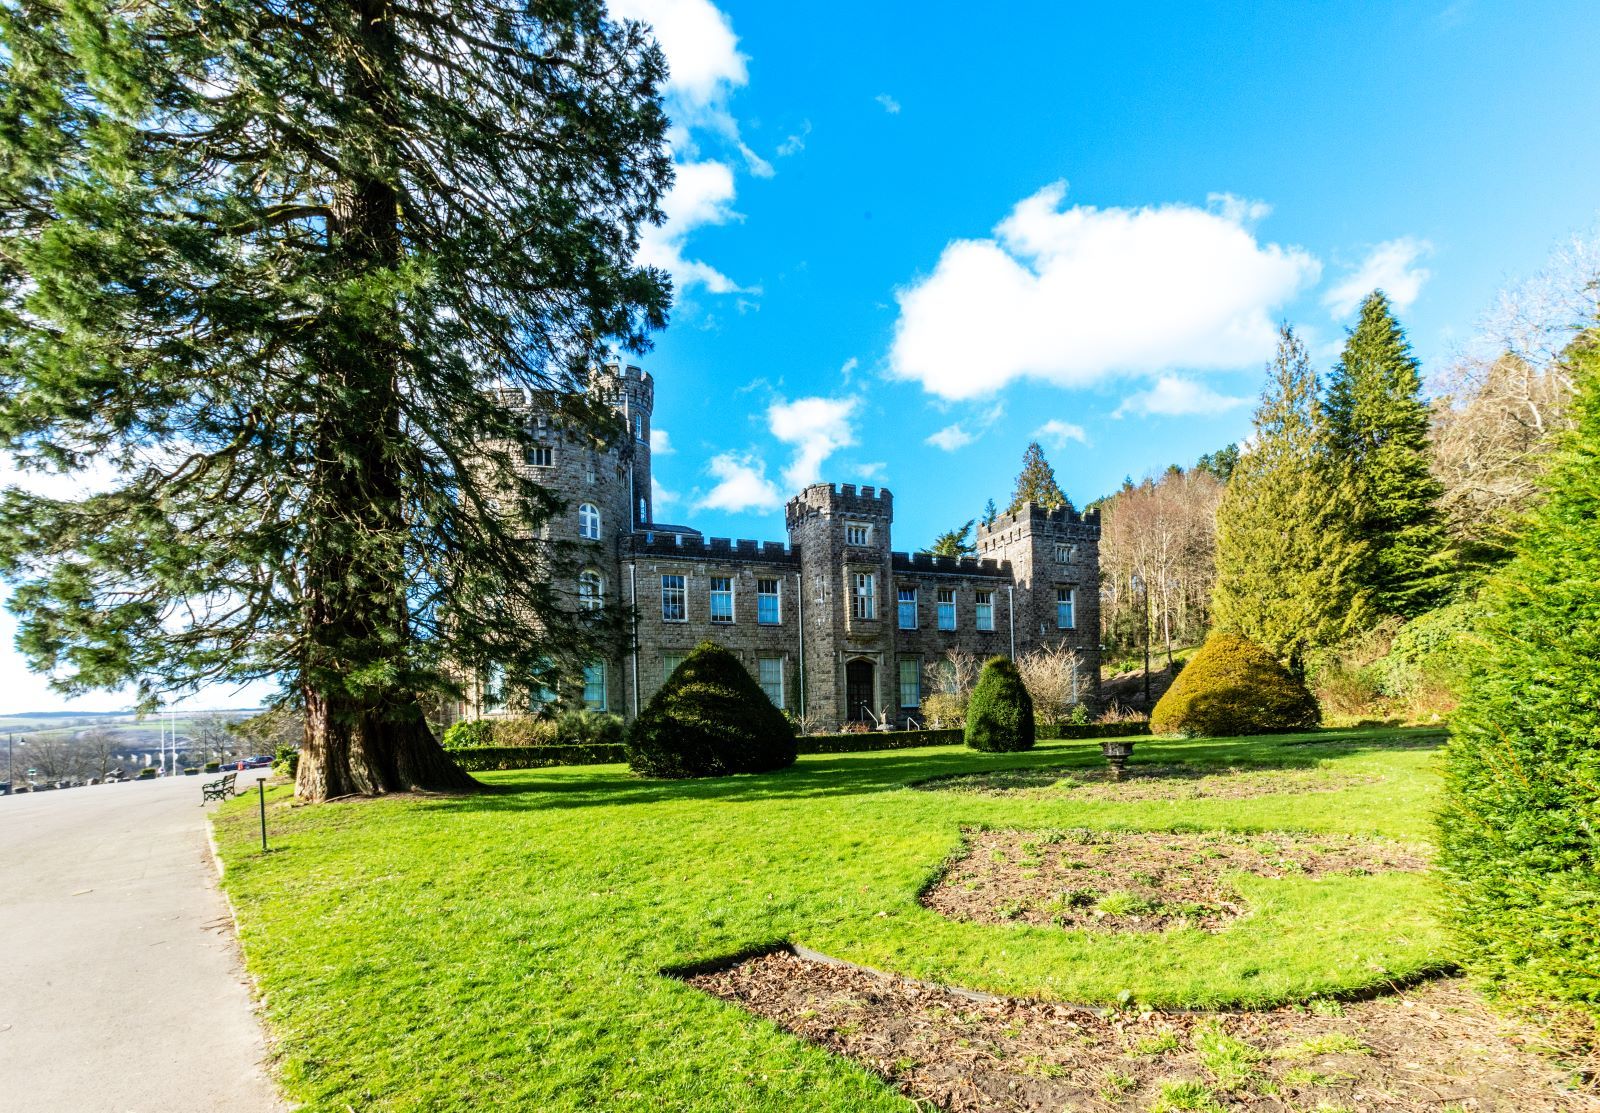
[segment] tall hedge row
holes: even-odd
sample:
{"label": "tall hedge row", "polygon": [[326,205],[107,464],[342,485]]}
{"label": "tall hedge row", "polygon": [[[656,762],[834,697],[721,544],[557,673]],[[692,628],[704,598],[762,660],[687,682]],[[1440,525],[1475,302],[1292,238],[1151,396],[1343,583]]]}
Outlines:
{"label": "tall hedge row", "polygon": [[1182,670],[1151,712],[1151,733],[1227,737],[1309,729],[1320,723],[1320,710],[1314,695],[1268,651],[1235,633],[1213,633]]}
{"label": "tall hedge row", "polygon": [[1511,560],[1490,577],[1479,597],[1467,686],[1447,751],[1445,802],[1440,815],[1440,868],[1466,968],[1508,988],[1574,1003],[1600,1014],[1600,358],[1592,348],[1576,357],[1575,428],[1560,442],[1544,481],[1546,497],[1530,519]]}
{"label": "tall hedge row", "polygon": [[996,656],[985,663],[968,704],[964,738],[972,749],[989,752],[1009,752],[1033,749],[1036,735],[1033,703],[1014,663],[1004,656]]}
{"label": "tall hedge row", "polygon": [[629,765],[640,775],[668,778],[687,778],[774,770],[794,764],[797,752],[794,728],[732,652],[712,642],[703,642],[674,671],[630,727],[626,740]]}

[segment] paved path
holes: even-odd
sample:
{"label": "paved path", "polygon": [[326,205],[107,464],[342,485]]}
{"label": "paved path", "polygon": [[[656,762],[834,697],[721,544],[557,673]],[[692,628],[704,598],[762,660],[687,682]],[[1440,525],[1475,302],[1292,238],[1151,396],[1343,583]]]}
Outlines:
{"label": "paved path", "polygon": [[217,889],[207,843],[199,777],[176,778],[0,797],[0,1105],[10,1113],[185,1113],[264,1113],[283,1109],[262,1065],[265,1054],[262,1033],[251,1006],[225,901]]}

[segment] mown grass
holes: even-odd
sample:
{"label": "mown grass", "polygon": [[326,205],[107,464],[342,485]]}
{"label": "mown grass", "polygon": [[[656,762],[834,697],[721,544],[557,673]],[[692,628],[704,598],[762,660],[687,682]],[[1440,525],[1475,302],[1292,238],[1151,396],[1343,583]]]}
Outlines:
{"label": "mown grass", "polygon": [[908,1105],[876,1077],[659,973],[662,969],[785,939],[873,967],[968,987],[1073,1001],[1195,1005],[1261,1004],[1354,990],[1438,966],[1448,957],[1426,878],[1415,874],[1238,880],[1253,912],[1222,931],[1116,935],[950,922],[918,905],[917,892],[960,843],[961,827],[1283,830],[1350,833],[1425,842],[1436,783],[1434,753],[1417,733],[1388,730],[1234,741],[1141,740],[1135,761],[1249,764],[1312,759],[1383,779],[1334,792],[1224,800],[1066,801],[906,790],[906,783],[942,774],[1049,764],[1069,769],[1101,762],[1095,742],[1050,742],[1026,754],[987,755],[951,748],[805,757],[784,773],[685,783],[637,781],[622,767],[564,768],[482,775],[497,791],[472,798],[396,799],[295,807],[282,787],[270,796],[271,853],[259,853],[253,799],[224,806],[216,825],[250,970],[258,978],[288,1095],[315,1109],[516,1108],[903,1109]]}

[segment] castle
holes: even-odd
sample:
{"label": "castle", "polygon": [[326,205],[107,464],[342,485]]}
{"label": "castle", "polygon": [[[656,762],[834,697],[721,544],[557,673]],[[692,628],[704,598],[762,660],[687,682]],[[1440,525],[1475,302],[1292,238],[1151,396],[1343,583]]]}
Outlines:
{"label": "castle", "polygon": [[[886,488],[815,483],[788,500],[786,543],[706,538],[697,529],[658,522],[653,514],[650,435],[655,385],[649,373],[613,360],[591,373],[590,396],[617,411],[627,432],[608,446],[570,436],[534,398],[507,391],[507,403],[526,410],[538,443],[526,456],[531,476],[566,499],[569,511],[546,527],[549,537],[576,543],[590,553],[576,583],[579,606],[619,603],[632,609],[634,638],[622,659],[595,662],[584,672],[583,704],[632,718],[695,645],[708,639],[726,646],[743,661],[774,703],[826,731],[850,721],[902,722],[918,716],[933,665],[955,647],[984,659],[999,653],[1014,657],[1040,645],[1065,642],[1077,652],[1088,698],[1094,698],[1099,670],[1099,518],[1064,508],[1050,511],[1028,504],[977,529],[978,556],[956,558],[892,551],[893,496]],[[473,716],[495,712],[489,685],[480,682],[456,714]]]}

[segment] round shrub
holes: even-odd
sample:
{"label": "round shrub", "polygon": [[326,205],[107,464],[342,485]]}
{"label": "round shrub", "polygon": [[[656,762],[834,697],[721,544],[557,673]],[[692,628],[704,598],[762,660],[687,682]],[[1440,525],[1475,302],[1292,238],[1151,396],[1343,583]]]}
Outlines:
{"label": "round shrub", "polygon": [[441,738],[441,747],[449,751],[495,746],[493,722],[485,719],[459,720],[450,725],[444,732]]}
{"label": "round shrub", "polygon": [[1033,702],[1014,663],[1008,657],[996,656],[985,663],[967,706],[965,732],[966,745],[974,749],[987,752],[1013,752],[1031,749],[1035,743],[1035,727]]}
{"label": "round shrub", "polygon": [[205,772],[210,773],[214,773],[220,771],[221,765],[220,761],[214,760],[205,762],[204,767]]}
{"label": "round shrub", "polygon": [[774,770],[792,765],[797,753],[793,726],[782,712],[778,710],[733,653],[707,641],[694,649],[661,687],[629,729],[626,742],[629,764],[637,774],[666,778],[688,778]]}
{"label": "round shrub", "polygon": [[1320,710],[1312,692],[1265,649],[1235,634],[1214,633],[1188,663],[1156,705],[1151,716],[1151,733],[1227,737],[1309,729],[1320,723]]}

